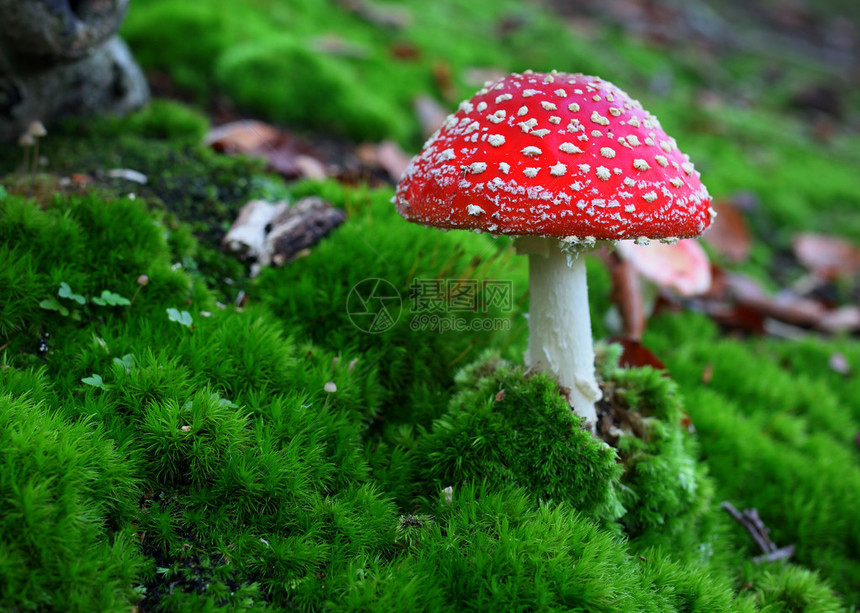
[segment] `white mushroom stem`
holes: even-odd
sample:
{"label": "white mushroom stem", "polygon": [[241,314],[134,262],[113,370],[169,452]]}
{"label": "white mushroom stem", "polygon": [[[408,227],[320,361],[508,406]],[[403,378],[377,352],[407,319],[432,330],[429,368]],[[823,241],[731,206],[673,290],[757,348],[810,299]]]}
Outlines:
{"label": "white mushroom stem", "polygon": [[594,352],[592,338],[584,257],[580,254],[569,255],[561,250],[558,239],[538,237],[518,238],[517,251],[529,255],[529,286],[530,290],[529,345],[525,360],[529,367],[555,376],[561,386],[569,389],[569,401],[574,412],[584,419],[586,426],[593,431],[597,420],[595,405],[602,395],[595,377]]}

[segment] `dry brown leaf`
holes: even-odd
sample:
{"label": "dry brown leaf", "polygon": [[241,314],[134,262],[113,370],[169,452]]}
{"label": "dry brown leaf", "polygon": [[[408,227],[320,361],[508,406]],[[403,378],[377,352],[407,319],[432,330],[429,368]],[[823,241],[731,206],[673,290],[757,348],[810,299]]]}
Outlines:
{"label": "dry brown leaf", "polygon": [[379,164],[389,175],[395,182],[399,180],[401,176],[408,166],[410,162],[410,158],[396,142],[389,140],[384,140],[377,147],[377,153]]}
{"label": "dry brown leaf", "polygon": [[852,242],[842,238],[828,235],[811,233],[802,233],[795,236],[793,242],[793,249],[795,255],[802,265],[815,274],[826,279],[831,279],[851,277],[860,273],[860,249]]}
{"label": "dry brown leaf", "polygon": [[265,159],[269,170],[276,172],[287,178],[305,177],[315,179],[323,179],[328,176],[325,165],[312,155],[299,151],[300,145],[292,134],[265,123],[254,120],[240,120],[214,128],[204,139],[204,143],[216,150],[228,154],[242,154]]}
{"label": "dry brown leaf", "polygon": [[816,326],[823,331],[834,333],[847,332],[852,332],[860,330],[860,308],[856,305],[845,305],[824,313]]}
{"label": "dry brown leaf", "polygon": [[431,135],[444,124],[448,114],[446,110],[434,99],[425,95],[420,95],[415,99],[414,106],[417,118],[422,130],[422,134],[425,139]]}
{"label": "dry brown leaf", "polygon": [[744,213],[740,209],[730,202],[720,202],[713,205],[718,214],[711,225],[702,237],[714,250],[731,262],[737,263],[747,261],[751,245],[751,237]]}
{"label": "dry brown leaf", "polygon": [[281,137],[281,132],[275,127],[256,120],[240,120],[213,128],[204,138],[204,144],[211,147],[217,151],[229,154],[241,153],[250,154],[257,153],[270,146]]}
{"label": "dry brown leaf", "polygon": [[751,278],[737,274],[726,274],[725,278],[738,306],[753,310],[766,318],[772,318],[795,326],[816,327],[822,320],[826,313],[825,307],[817,301],[800,296],[788,290],[784,290],[773,296],[768,294]]}

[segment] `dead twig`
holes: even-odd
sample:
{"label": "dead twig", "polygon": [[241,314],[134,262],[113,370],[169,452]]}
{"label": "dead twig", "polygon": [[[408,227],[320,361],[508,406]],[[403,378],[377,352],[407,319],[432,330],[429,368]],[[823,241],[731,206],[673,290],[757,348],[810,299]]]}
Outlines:
{"label": "dead twig", "polygon": [[783,559],[787,559],[793,556],[795,549],[793,545],[780,548],[769,538],[769,530],[759,516],[758,511],[754,508],[746,509],[742,512],[738,511],[730,502],[725,501],[719,506],[745,528],[762,551],[763,555],[754,557],[752,561],[757,564]]}

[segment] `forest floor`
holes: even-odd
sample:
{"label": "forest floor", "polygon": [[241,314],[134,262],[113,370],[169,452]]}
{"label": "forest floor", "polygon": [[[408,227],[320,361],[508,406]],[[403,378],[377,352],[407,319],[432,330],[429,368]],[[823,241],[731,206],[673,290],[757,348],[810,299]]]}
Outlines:
{"label": "forest floor", "polygon": [[[860,224],[860,20],[851,2],[738,3],[590,2],[296,0],[134,1],[122,32],[149,78],[155,100],[129,117],[74,119],[49,127],[32,170],[29,149],[0,149],[0,496],[0,610],[326,610],[851,611],[860,605]],[[710,290],[687,297],[667,286],[652,288],[652,300],[613,288],[613,260],[604,253],[587,260],[603,413],[613,419],[609,446],[584,431],[551,378],[523,370],[529,305],[527,266],[505,237],[438,231],[403,221],[390,202],[398,176],[429,134],[487,80],[526,69],[602,75],[641,101],[696,164],[720,214],[701,242],[711,260]],[[308,203],[307,196],[325,201],[315,242],[287,241],[269,260],[229,252],[222,240],[248,201]],[[627,333],[617,318],[632,305],[653,308],[640,343],[609,343]],[[464,287],[476,287],[482,308],[461,309],[453,296]],[[420,299],[441,286],[442,312],[428,313]]]}

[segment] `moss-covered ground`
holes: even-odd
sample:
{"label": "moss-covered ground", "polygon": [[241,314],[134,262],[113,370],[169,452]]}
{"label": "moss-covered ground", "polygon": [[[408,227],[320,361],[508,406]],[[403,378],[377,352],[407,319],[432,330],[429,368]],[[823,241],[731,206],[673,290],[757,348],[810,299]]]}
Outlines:
{"label": "moss-covered ground", "polygon": [[[286,183],[249,158],[221,156],[199,144],[212,112],[224,106],[280,124],[313,140],[317,134],[347,143],[392,138],[412,152],[422,143],[412,104],[422,94],[449,108],[480,86],[476,73],[527,69],[598,73],[639,98],[692,157],[715,198],[754,193],[752,257],[738,268],[774,286],[801,273],[780,264],[795,232],[814,229],[860,241],[860,160],[856,92],[843,93],[844,118],[816,118],[816,128],[788,104],[798,87],[841,78],[837,70],[808,57],[706,50],[689,42],[667,49],[596,18],[581,22],[553,15],[547,5],[490,0],[378,3],[308,0],[135,1],[122,32],[155,85],[183,102],[163,98],[128,118],[103,118],[51,127],[40,148],[47,161],[35,176],[20,171],[22,151],[7,146],[0,156],[0,611],[348,610],[353,611],[844,611],[860,604],[860,378],[860,346],[853,337],[806,337],[800,340],[730,336],[700,312],[671,312],[652,318],[644,342],[667,364],[668,373],[618,367],[618,346],[598,345],[598,369],[607,405],[633,429],[610,448],[582,430],[551,379],[522,369],[528,307],[526,267],[506,239],[423,228],[403,222],[389,202],[393,187],[327,181]],[[295,199],[317,194],[348,213],[347,221],[302,258],[250,280],[245,266],[219,251],[219,240],[244,202],[254,197]],[[479,310],[456,312],[466,332],[431,330],[416,319],[416,282],[501,282],[511,293]],[[354,289],[367,279],[382,279],[402,300],[398,317],[373,334],[356,314]],[[792,559],[755,564],[756,544],[719,507],[757,508],[775,544],[796,546]],[[595,337],[607,337],[610,277],[599,260],[589,260],[589,278]],[[146,174],[145,186],[108,175],[118,167]],[[846,361],[850,373],[827,366],[835,354]]]}

